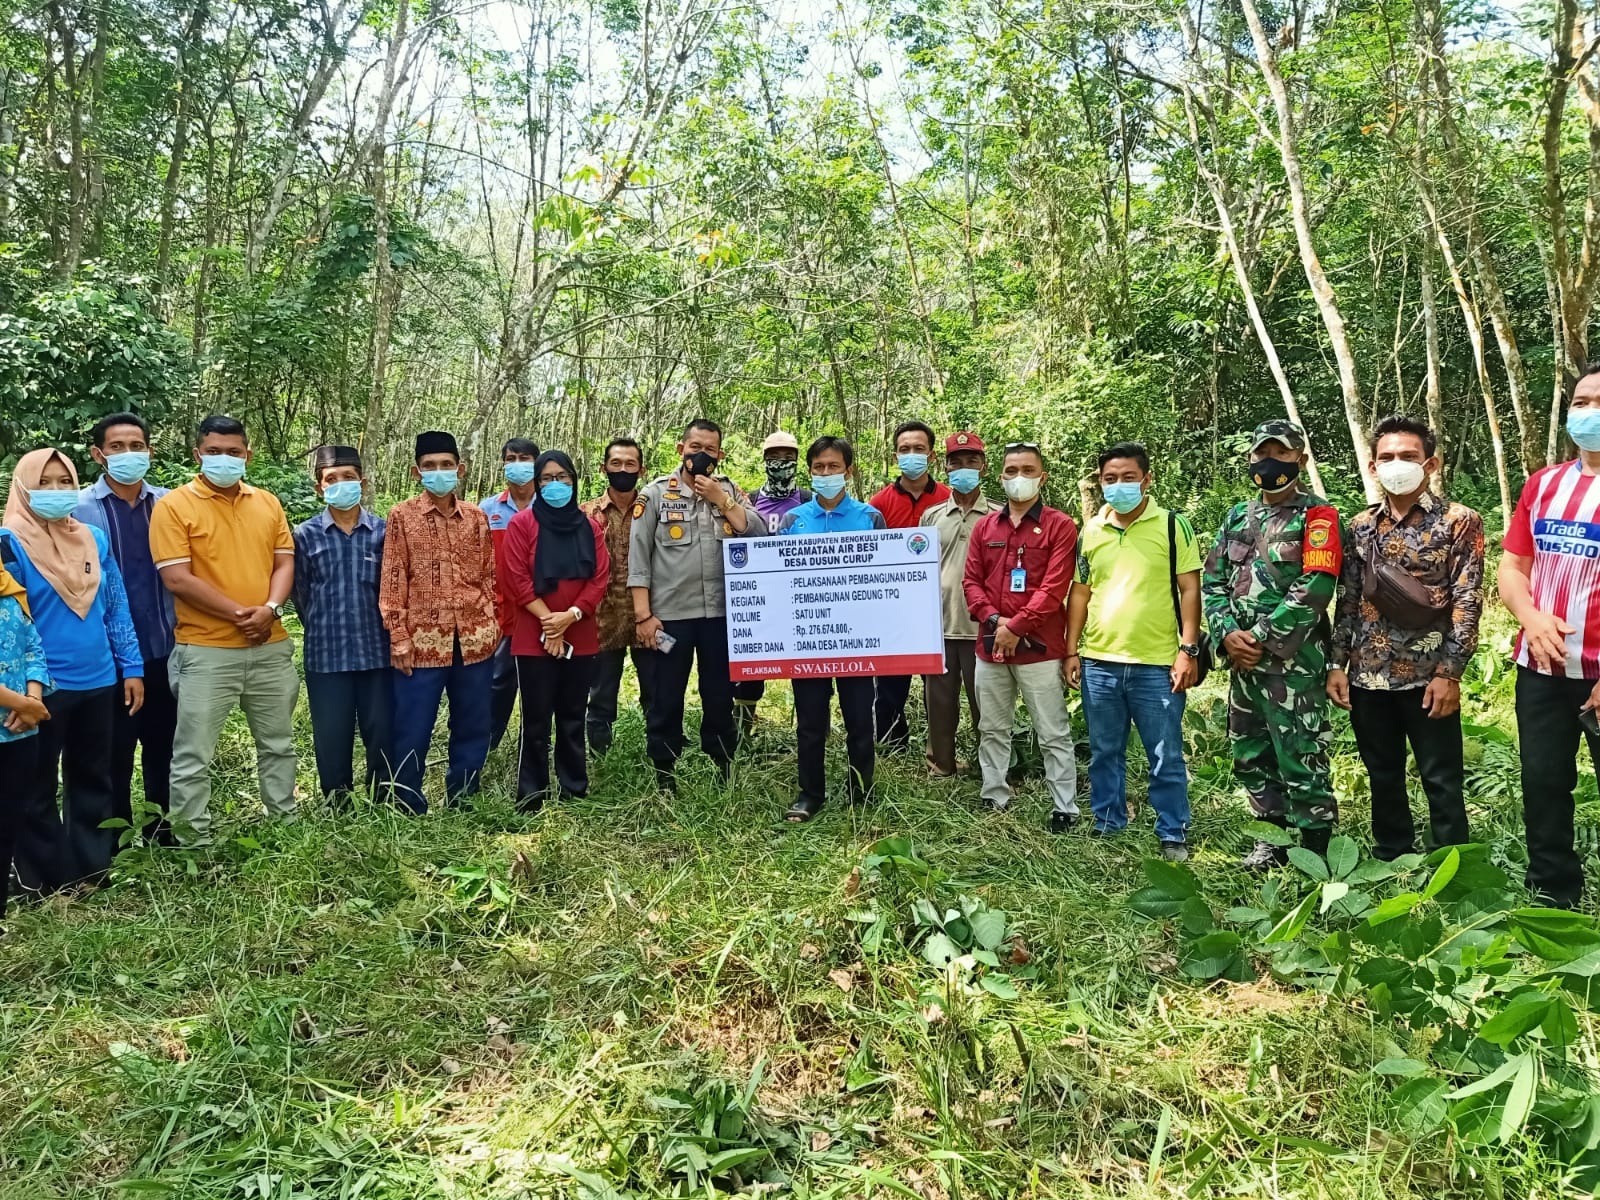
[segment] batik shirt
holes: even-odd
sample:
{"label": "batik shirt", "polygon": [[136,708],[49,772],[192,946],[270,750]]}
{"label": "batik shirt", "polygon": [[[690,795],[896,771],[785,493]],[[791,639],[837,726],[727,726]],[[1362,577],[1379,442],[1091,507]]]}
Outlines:
{"label": "batik shirt", "polygon": [[[1482,518],[1471,509],[1425,491],[1404,518],[1396,520],[1386,501],[1368,508],[1353,519],[1348,528],[1330,665],[1348,670],[1352,686],[1368,690],[1403,690],[1426,686],[1434,676],[1460,680],[1477,645],[1481,614],[1485,540]],[[1389,620],[1362,594],[1365,565],[1382,561],[1401,567],[1427,587],[1432,603],[1452,605],[1435,624],[1423,629],[1406,629]]]}

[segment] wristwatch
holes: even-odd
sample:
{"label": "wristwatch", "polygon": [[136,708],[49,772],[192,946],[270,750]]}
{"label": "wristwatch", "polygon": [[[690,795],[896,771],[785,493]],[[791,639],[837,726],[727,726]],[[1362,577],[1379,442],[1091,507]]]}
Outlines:
{"label": "wristwatch", "polygon": [[1180,644],[1179,650],[1197,662],[1201,655],[1201,647],[1197,644]]}
{"label": "wristwatch", "polygon": [[285,611],[285,605],[281,603],[268,602],[267,606],[275,619],[281,620]]}
{"label": "wristwatch", "polygon": [[575,621],[581,621],[583,618],[583,612],[578,606],[574,605],[568,611]]}

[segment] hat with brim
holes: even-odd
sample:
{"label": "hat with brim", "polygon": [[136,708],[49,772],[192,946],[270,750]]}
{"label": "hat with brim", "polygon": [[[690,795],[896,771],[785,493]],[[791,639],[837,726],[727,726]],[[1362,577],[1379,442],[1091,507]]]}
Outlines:
{"label": "hat with brim", "polygon": [[763,443],[761,448],[764,453],[776,449],[785,449],[799,452],[799,444],[794,435],[784,431],[775,431],[767,436]]}
{"label": "hat with brim", "polygon": [[1284,419],[1274,419],[1259,424],[1254,430],[1250,447],[1252,453],[1269,441],[1277,441],[1291,450],[1300,451],[1305,449],[1307,442],[1305,431],[1295,422]]}

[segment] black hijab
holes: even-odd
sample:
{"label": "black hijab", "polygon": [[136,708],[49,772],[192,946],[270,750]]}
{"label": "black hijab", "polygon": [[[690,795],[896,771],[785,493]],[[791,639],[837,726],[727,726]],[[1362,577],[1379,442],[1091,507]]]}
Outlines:
{"label": "black hijab", "polygon": [[532,505],[539,528],[533,566],[534,594],[543,597],[552,593],[560,581],[571,579],[587,580],[593,577],[597,565],[594,528],[589,518],[578,506],[576,490],[577,473],[569,456],[557,450],[547,450],[536,461],[536,481],[546,466],[553,463],[562,467],[573,481],[574,493],[568,504],[558,507],[547,504],[538,485]]}

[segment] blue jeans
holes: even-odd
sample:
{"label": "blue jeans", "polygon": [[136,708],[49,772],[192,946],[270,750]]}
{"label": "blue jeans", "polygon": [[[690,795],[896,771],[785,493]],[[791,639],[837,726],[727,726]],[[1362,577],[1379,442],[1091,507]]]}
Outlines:
{"label": "blue jeans", "polygon": [[1182,722],[1186,696],[1171,691],[1169,667],[1108,662],[1085,658],[1082,663],[1082,696],[1090,748],[1091,806],[1097,831],[1113,832],[1127,827],[1126,782],[1126,754],[1130,723],[1136,726],[1150,765],[1149,798],[1156,815],[1156,834],[1162,842],[1184,842],[1190,819],[1187,773],[1183,755]]}
{"label": "blue jeans", "polygon": [[441,697],[449,695],[449,741],[445,783],[447,801],[453,803],[461,796],[475,791],[489,751],[491,724],[491,685],[494,667],[493,658],[469,665],[462,664],[458,646],[454,663],[449,667],[415,668],[409,676],[393,671],[395,786],[397,799],[416,812],[426,812],[428,802],[421,786]]}

